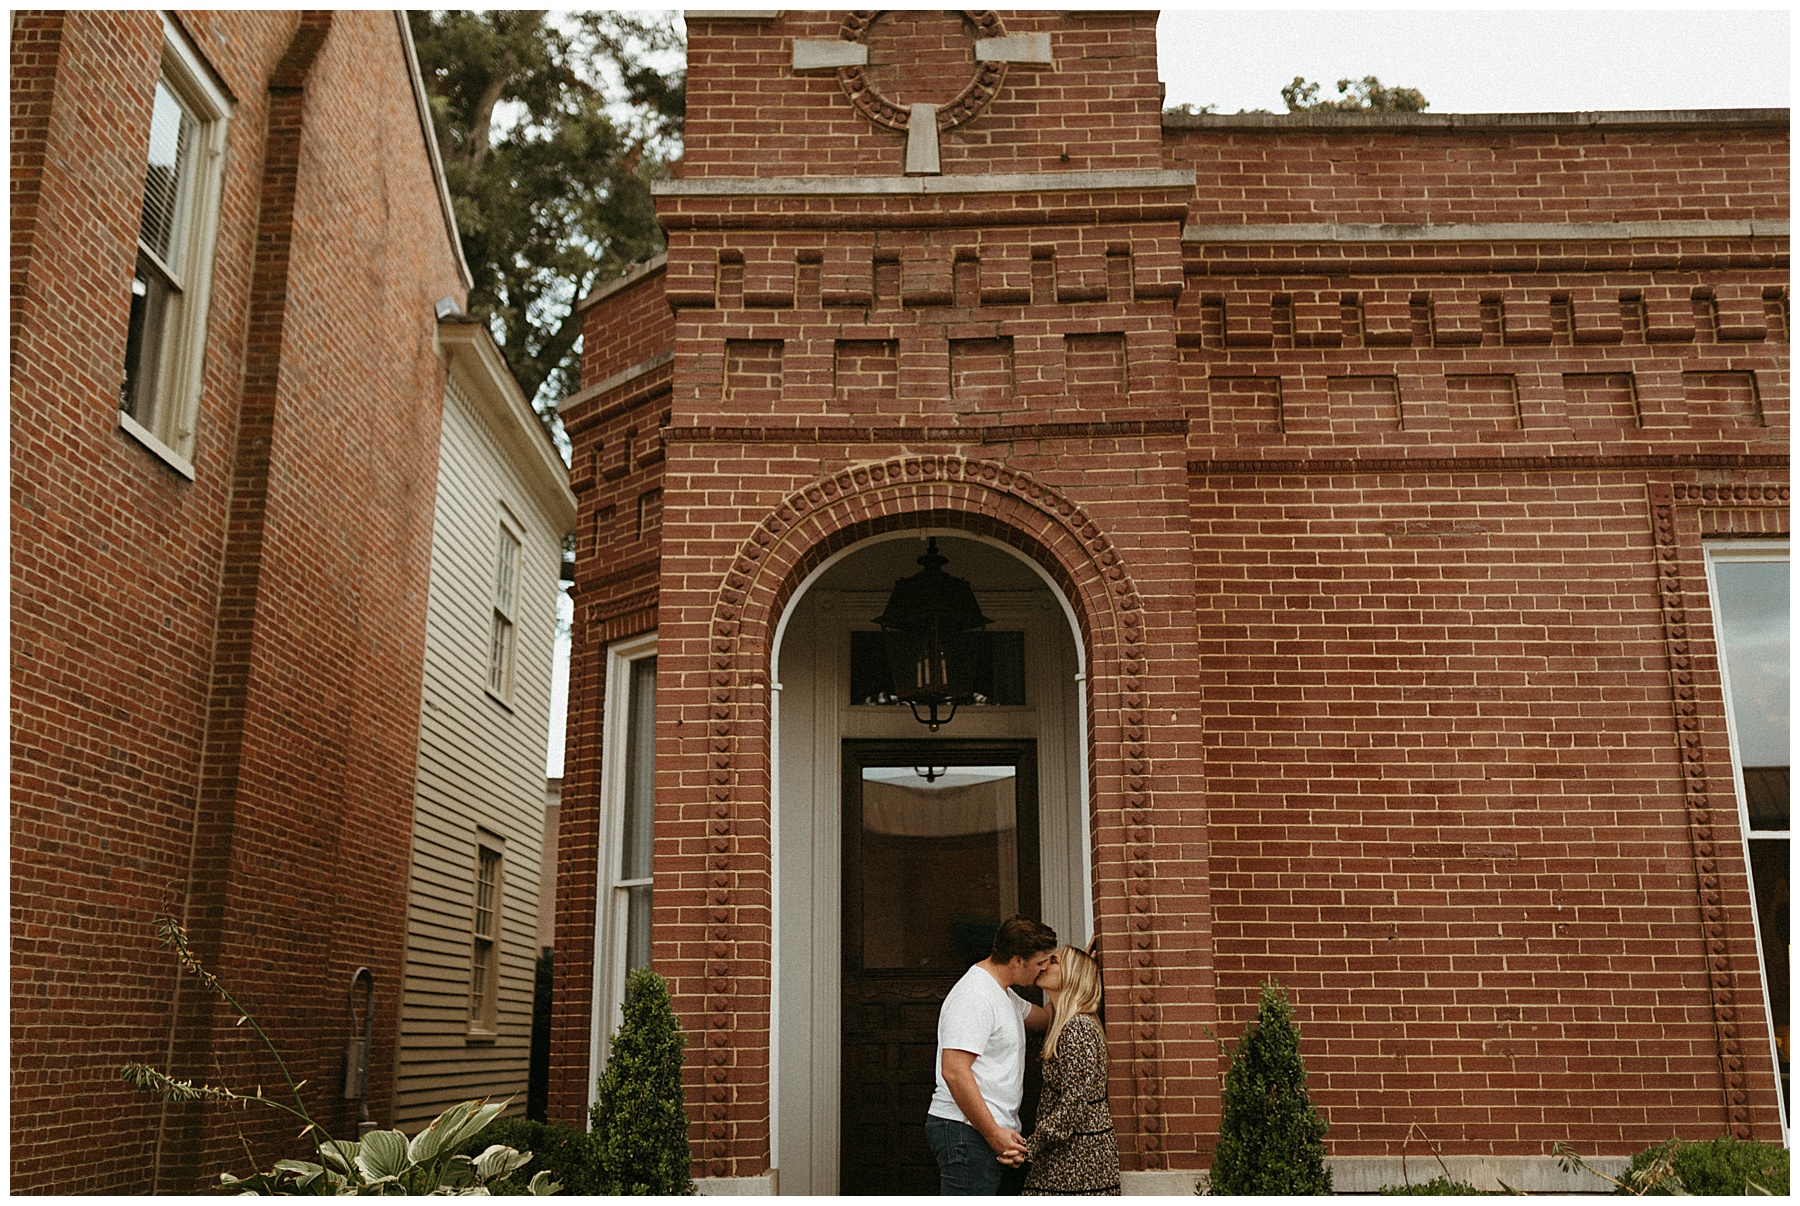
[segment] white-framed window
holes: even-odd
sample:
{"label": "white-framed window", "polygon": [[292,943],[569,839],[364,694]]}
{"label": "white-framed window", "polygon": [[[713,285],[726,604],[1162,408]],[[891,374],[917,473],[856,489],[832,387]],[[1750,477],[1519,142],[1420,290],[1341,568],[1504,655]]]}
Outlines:
{"label": "white-framed window", "polygon": [[517,628],[518,584],[521,548],[521,539],[508,523],[502,521],[499,530],[494,568],[488,666],[486,686],[488,691],[503,702],[511,702]]}
{"label": "white-framed window", "polygon": [[153,103],[120,398],[120,426],[190,480],[206,335],[206,320],[219,213],[230,102],[176,24],[165,15],[162,61]]}
{"label": "white-framed window", "polygon": [[469,1029],[472,1035],[491,1036],[497,1029],[497,1003],[499,983],[504,851],[504,841],[495,834],[477,829],[471,916],[471,959],[469,1005]]}
{"label": "white-framed window", "polygon": [[1740,814],[1751,878],[1766,1003],[1769,1009],[1784,1118],[1790,1094],[1789,955],[1790,746],[1789,741],[1789,542],[1785,538],[1708,541],[1705,552]]}
{"label": "white-framed window", "polygon": [[655,758],[656,638],[653,634],[614,644],[607,649],[601,781],[602,823],[601,877],[596,913],[596,967],[593,1017],[591,1094],[605,1065],[610,1039],[621,1019],[625,982],[630,970],[650,965]]}

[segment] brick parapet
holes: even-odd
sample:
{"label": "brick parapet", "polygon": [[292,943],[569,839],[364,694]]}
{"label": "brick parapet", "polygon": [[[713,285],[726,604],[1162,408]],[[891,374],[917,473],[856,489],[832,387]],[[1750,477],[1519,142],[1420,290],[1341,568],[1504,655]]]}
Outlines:
{"label": "brick parapet", "polygon": [[1616,222],[1787,219],[1788,144],[1784,120],[1780,125],[1734,123],[1538,131],[1424,126],[1398,131],[1359,125],[1291,131],[1277,126],[1212,125],[1167,131],[1165,165],[1197,173],[1190,223],[1263,224],[1275,222],[1393,224],[1525,222]]}

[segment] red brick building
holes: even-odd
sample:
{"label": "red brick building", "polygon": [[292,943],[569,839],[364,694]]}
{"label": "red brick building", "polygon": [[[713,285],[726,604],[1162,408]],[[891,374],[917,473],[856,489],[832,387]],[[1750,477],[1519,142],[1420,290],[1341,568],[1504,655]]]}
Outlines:
{"label": "red brick building", "polygon": [[352,972],[373,969],[377,999],[369,1103],[376,1119],[391,1118],[445,365],[435,346],[440,298],[460,303],[468,288],[439,181],[404,20],[392,13],[20,13],[12,16],[12,507],[11,1188],[32,1193],[184,1191],[296,1152],[293,1122],[271,1110],[161,1105],[120,1080],[120,1065],[142,1061],[202,1081],[285,1093],[278,1072],[243,1027],[159,949],[152,921],[163,910],[185,920],[197,950],[282,1046],[316,1116],[338,1135],[355,1134],[357,1102],[340,1099]]}
{"label": "red brick building", "polygon": [[[561,818],[552,1116],[583,1117],[626,967],[647,960],[669,977],[687,1031],[696,1174],[763,1191],[831,1193],[933,1185],[921,1123],[937,999],[982,925],[1019,906],[1104,949],[1113,1108],[1132,1190],[1186,1191],[1210,1161],[1223,1065],[1206,1029],[1239,1034],[1266,979],[1288,988],[1341,1190],[1390,1184],[1425,1136],[1465,1173],[1554,1188],[1550,1143],[1617,1158],[1675,1133],[1782,1139],[1775,1040],[1786,1057],[1785,738],[1768,753],[1749,734],[1756,642],[1723,674],[1721,599],[1738,563],[1772,567],[1784,651],[1788,409],[1787,112],[1164,117],[1152,13],[1099,12],[690,15],[686,158],[657,197],[669,251],[587,301],[583,388],[564,402],[580,511],[569,743]],[[991,618],[985,698],[933,733],[890,705],[873,620],[931,535]]]}

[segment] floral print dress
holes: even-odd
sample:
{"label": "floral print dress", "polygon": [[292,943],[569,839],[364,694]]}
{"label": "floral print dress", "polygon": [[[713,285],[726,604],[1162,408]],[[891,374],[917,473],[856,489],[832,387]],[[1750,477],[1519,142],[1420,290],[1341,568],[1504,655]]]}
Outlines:
{"label": "floral print dress", "polygon": [[1056,1054],[1043,1062],[1043,1085],[1036,1125],[1028,1141],[1029,1169],[1022,1192],[1028,1195],[1078,1194],[1085,1195],[1120,1195],[1119,1151],[1107,1100],[1107,1056],[1103,1031],[1094,1015],[1081,1013],[1067,1023],[1058,1041]]}

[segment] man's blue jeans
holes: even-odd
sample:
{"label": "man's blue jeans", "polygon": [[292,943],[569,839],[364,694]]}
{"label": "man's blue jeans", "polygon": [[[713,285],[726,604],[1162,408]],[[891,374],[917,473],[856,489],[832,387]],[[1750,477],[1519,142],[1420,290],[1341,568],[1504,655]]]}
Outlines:
{"label": "man's blue jeans", "polygon": [[976,1129],[967,1123],[928,1115],[926,1122],[926,1141],[940,1166],[940,1196],[993,1196],[999,1192],[1004,1170],[996,1155]]}

